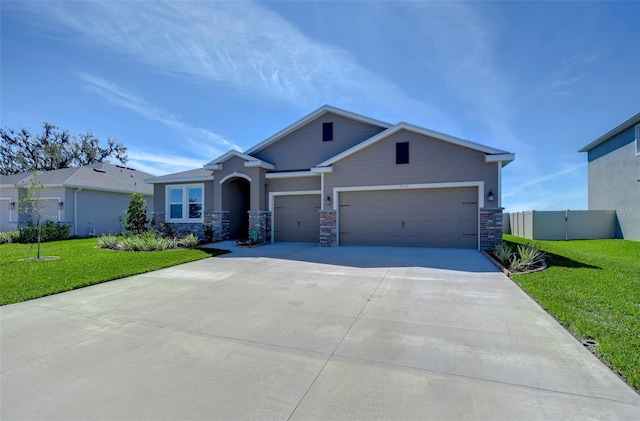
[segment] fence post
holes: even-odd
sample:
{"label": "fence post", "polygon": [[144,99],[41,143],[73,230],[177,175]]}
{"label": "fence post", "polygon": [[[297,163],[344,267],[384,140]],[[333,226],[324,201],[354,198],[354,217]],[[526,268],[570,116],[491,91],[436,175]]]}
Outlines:
{"label": "fence post", "polygon": [[568,224],[569,210],[568,208],[565,212],[565,240],[566,242],[569,238],[568,233]]}

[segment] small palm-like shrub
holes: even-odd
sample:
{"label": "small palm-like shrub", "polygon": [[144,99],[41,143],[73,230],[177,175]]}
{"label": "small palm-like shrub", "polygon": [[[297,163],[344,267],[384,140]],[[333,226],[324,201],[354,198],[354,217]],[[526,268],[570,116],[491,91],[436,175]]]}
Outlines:
{"label": "small palm-like shrub", "polygon": [[514,252],[513,247],[506,243],[504,243],[494,248],[494,254],[497,259],[504,265],[508,265]]}
{"label": "small palm-like shrub", "polygon": [[189,234],[183,238],[175,237],[171,238],[161,236],[154,232],[147,232],[143,234],[119,236],[109,235],[104,235],[98,238],[98,247],[116,250],[121,250],[134,252],[145,251],[158,251],[181,248],[195,248],[198,244],[199,240],[197,236],[193,234]]}
{"label": "small palm-like shrub", "polygon": [[513,272],[521,272],[529,270],[539,266],[545,257],[545,253],[537,247],[527,244],[520,244],[515,248],[509,244],[505,243],[496,247],[493,251],[493,255],[506,267]]}
{"label": "small palm-like shrub", "polygon": [[178,241],[178,245],[185,248],[193,248],[197,246],[199,241],[198,237],[196,235],[192,234],[188,234],[183,238]]}
{"label": "small palm-like shrub", "polygon": [[114,235],[103,235],[98,238],[98,247],[101,248],[111,249],[116,250],[120,250],[124,248],[120,241],[118,237]]}
{"label": "small palm-like shrub", "polygon": [[543,261],[545,254],[543,251],[536,247],[528,245],[518,245],[517,248],[519,257],[520,265],[524,266],[524,269],[528,269],[533,267],[537,265]]}
{"label": "small palm-like shrub", "polygon": [[17,241],[19,237],[20,233],[18,230],[13,230],[15,231],[0,232],[0,244],[5,244],[17,242]]}

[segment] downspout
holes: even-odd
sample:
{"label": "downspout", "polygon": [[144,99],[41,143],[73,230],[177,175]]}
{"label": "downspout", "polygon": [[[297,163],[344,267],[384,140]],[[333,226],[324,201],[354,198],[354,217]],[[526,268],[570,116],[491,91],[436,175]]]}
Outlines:
{"label": "downspout", "polygon": [[78,222],[77,218],[78,212],[78,194],[82,189],[83,188],[78,188],[74,193],[74,215],[73,220],[74,218],[74,236],[78,236]]}

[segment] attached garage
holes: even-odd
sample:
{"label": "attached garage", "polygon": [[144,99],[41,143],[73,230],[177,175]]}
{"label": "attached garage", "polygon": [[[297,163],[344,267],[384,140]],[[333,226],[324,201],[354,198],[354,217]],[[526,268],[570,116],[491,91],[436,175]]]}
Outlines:
{"label": "attached garage", "polygon": [[277,242],[299,242],[318,243],[319,239],[320,221],[319,217],[320,203],[320,194],[296,195],[279,195],[274,197],[274,240]]}
{"label": "attached garage", "polygon": [[338,213],[339,245],[430,247],[476,249],[478,245],[478,187],[457,187],[451,188],[410,189],[361,191],[345,191],[339,193],[339,209]]}

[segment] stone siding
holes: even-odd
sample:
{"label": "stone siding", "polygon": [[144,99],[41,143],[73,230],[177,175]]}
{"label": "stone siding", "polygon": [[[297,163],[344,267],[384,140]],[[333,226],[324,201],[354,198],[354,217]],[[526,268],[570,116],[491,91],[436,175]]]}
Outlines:
{"label": "stone siding", "polygon": [[336,210],[330,209],[332,210],[320,210],[320,234],[319,243],[321,247],[333,247],[337,246],[337,238],[336,233],[337,223],[337,214]]}
{"label": "stone siding", "polygon": [[213,241],[220,241],[229,240],[230,234],[230,211],[213,211],[205,213],[205,221],[208,220],[211,225],[213,232]]}
{"label": "stone siding", "polygon": [[503,212],[503,208],[480,208],[480,250],[490,250],[501,244],[502,244],[502,232]]}
{"label": "stone siding", "polygon": [[165,223],[165,212],[153,212],[152,217],[155,229],[162,230],[162,226],[166,224],[167,228],[177,233],[184,234],[193,233],[201,239],[205,239],[205,225],[211,225],[213,232],[213,241],[229,240],[229,212],[223,211],[210,211],[204,213],[204,222],[190,223],[185,222],[175,223],[176,222]]}
{"label": "stone siding", "polygon": [[251,240],[251,234],[252,230],[258,230],[257,240],[257,244],[267,243],[271,242],[271,211],[248,211],[249,221],[249,237]]}

